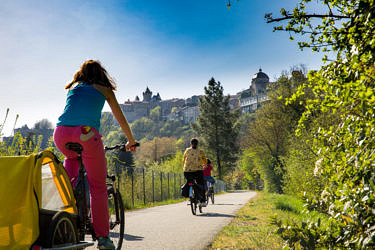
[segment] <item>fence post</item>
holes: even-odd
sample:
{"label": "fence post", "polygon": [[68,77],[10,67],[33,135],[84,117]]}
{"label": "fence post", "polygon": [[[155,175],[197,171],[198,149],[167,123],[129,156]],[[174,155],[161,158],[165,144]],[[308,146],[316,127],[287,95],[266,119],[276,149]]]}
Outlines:
{"label": "fence post", "polygon": [[168,171],[167,179],[168,183],[167,187],[168,185],[168,192],[167,195],[168,193],[167,199],[171,198],[170,197],[170,177],[169,179],[170,176]]}
{"label": "fence post", "polygon": [[152,169],[152,198],[153,204],[155,202],[154,195],[154,172]]}
{"label": "fence post", "polygon": [[131,180],[132,184],[132,202],[134,208],[134,167],[132,170]]}
{"label": "fence post", "polygon": [[176,173],[174,173],[174,197],[176,200],[177,196],[176,193],[177,195],[176,188]]}
{"label": "fence post", "polygon": [[146,169],[142,168],[143,176],[143,192],[144,200],[144,204],[146,204],[146,198],[145,183],[145,170]]}
{"label": "fence post", "polygon": [[160,183],[161,187],[161,192],[160,190],[161,197],[161,201],[163,201],[163,194],[162,190],[163,192],[162,186],[163,188],[162,182],[163,184],[162,177],[162,172],[160,172],[160,181],[161,185]]}

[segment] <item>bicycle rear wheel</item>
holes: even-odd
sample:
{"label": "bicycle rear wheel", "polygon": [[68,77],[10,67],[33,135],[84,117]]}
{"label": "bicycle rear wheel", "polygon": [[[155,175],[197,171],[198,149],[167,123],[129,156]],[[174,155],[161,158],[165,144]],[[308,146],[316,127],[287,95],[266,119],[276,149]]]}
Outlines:
{"label": "bicycle rear wheel", "polygon": [[190,202],[191,210],[193,215],[196,215],[196,211],[197,207],[195,193],[194,194],[194,189],[192,189],[192,196],[190,198]]}
{"label": "bicycle rear wheel", "polygon": [[210,199],[211,198],[212,205],[213,203],[214,205],[214,192],[212,192],[211,195]]}
{"label": "bicycle rear wheel", "polygon": [[120,193],[118,192],[115,193],[113,189],[112,188],[108,190],[109,213],[109,219],[110,229],[109,236],[113,242],[116,248],[117,249],[121,249],[121,247],[123,243],[124,235],[125,221],[125,217],[123,201]]}
{"label": "bicycle rear wheel", "polygon": [[192,198],[190,198],[190,202],[192,214],[195,215],[196,215],[196,212],[197,206],[194,199]]}

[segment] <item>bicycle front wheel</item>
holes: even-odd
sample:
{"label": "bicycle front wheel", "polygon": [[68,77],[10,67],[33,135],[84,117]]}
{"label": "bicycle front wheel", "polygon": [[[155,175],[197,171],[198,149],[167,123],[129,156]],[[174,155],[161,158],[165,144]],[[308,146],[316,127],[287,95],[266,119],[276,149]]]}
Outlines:
{"label": "bicycle front wheel", "polygon": [[124,237],[125,219],[124,207],[122,198],[120,193],[118,192],[115,193],[113,189],[109,189],[108,191],[109,213],[109,221],[110,229],[109,236],[113,242],[116,248],[117,249],[121,249]]}

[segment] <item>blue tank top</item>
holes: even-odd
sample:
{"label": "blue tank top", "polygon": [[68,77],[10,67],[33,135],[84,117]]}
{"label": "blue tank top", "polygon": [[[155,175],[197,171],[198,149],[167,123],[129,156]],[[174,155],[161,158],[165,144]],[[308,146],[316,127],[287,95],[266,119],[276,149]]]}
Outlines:
{"label": "blue tank top", "polygon": [[85,125],[93,127],[99,131],[100,125],[101,112],[103,108],[105,101],[104,95],[92,86],[86,83],[79,84],[68,92],[67,97],[66,105],[63,114],[60,116],[56,125],[75,126]]}

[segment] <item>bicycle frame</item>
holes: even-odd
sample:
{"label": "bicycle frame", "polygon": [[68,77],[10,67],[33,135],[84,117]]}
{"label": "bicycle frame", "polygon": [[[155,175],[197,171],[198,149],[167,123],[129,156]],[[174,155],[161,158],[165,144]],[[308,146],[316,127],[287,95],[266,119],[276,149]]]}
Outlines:
{"label": "bicycle frame", "polygon": [[206,179],[207,194],[206,192],[207,203],[207,205],[210,198],[213,205],[214,203],[214,184],[207,180]]}
{"label": "bicycle frame", "polygon": [[189,197],[192,198],[193,188],[193,183],[188,182],[190,183],[188,183],[189,187]]}
{"label": "bicycle frame", "polygon": [[[82,154],[83,148],[81,144],[77,143],[69,143],[64,146],[68,149],[73,151],[77,153],[77,157],[79,164],[79,168],[78,181],[74,190],[74,194],[78,210],[78,216],[77,220],[78,228],[78,232],[77,232],[79,240],[84,240],[87,233],[91,234],[94,241],[96,237],[93,226],[91,222],[88,203],[89,190],[86,186],[86,171],[83,162],[82,158]],[[120,239],[117,246],[119,250],[122,244],[124,231],[124,220],[125,222],[124,213],[123,202],[120,194],[116,188],[116,178],[114,175],[110,176],[107,175],[107,178],[110,179],[110,183],[106,181],[108,196],[109,194],[108,200],[113,202],[115,209],[116,217],[114,221],[110,220],[110,231],[118,227],[119,225],[120,235]],[[105,151],[113,149],[125,149],[125,145],[117,145],[113,147],[105,147]],[[131,147],[135,147],[139,146],[139,143],[137,143]]]}
{"label": "bicycle frame", "polygon": [[[86,186],[86,179],[87,181],[86,172],[82,161],[82,157],[79,152],[77,158],[79,162],[79,181],[75,189],[75,194],[77,202],[77,206],[79,211],[79,224],[80,222],[79,230],[80,228],[79,234],[81,239],[84,238],[85,234],[89,232],[92,236],[94,240],[96,240],[96,236],[91,224],[91,221],[88,215],[89,209],[88,203],[89,201],[88,197],[89,193]],[[111,189],[115,195],[117,192],[116,186],[117,180],[115,175],[110,175],[112,176],[107,175],[107,179],[111,182],[106,182],[107,188]],[[117,206],[115,210],[116,212],[116,218],[119,216]]]}
{"label": "bicycle frame", "polygon": [[88,216],[89,212],[88,201],[89,203],[88,196],[89,192],[86,188],[86,173],[82,159],[82,154],[83,148],[80,144],[70,143],[66,144],[67,149],[71,150],[77,153],[77,157],[79,164],[79,168],[78,181],[75,188],[73,188],[77,206],[78,210],[78,235],[80,240],[84,240],[86,234],[88,230],[91,234],[94,240],[96,239],[95,233],[91,225],[90,220]]}

